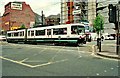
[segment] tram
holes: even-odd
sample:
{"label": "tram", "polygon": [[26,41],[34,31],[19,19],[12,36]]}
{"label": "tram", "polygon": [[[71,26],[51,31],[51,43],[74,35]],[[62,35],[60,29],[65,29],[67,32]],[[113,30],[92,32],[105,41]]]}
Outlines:
{"label": "tram", "polygon": [[61,25],[49,26],[43,27],[31,28],[18,30],[10,31],[7,32],[7,42],[10,43],[16,43],[20,42],[29,43],[35,44],[42,43],[47,43],[62,44],[73,44],[77,45],[86,43],[85,28],[83,24],[64,24],[66,25]]}

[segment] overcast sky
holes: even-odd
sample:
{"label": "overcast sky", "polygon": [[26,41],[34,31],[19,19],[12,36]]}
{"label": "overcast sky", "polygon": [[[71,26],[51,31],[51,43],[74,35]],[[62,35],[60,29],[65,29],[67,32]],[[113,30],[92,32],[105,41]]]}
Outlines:
{"label": "overcast sky", "polygon": [[40,16],[41,14],[42,9],[46,17],[47,16],[52,14],[55,15],[59,13],[60,13],[60,7],[61,9],[60,4],[60,0],[0,0],[0,10],[1,16],[4,12],[4,5],[5,5],[9,2],[18,1],[22,2],[20,1],[25,2],[26,2],[27,5],[28,3],[34,12],[39,14]]}

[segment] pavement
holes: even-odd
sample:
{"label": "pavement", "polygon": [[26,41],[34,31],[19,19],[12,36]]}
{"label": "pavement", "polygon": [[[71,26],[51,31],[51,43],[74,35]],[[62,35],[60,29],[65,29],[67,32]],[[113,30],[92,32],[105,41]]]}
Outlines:
{"label": "pavement", "polygon": [[[93,53],[98,56],[109,58],[114,59],[118,59],[119,61],[120,57],[119,55],[120,53],[117,54],[116,49],[116,40],[112,41],[105,41],[101,43],[101,52],[99,52],[99,49],[97,47],[95,42],[92,43],[94,44],[88,43],[87,47],[88,46],[90,45]],[[120,48],[118,49],[120,50]],[[110,42],[111,42],[111,43],[110,44]],[[119,52],[120,52],[120,51],[119,51]]]}
{"label": "pavement", "polygon": [[100,52],[98,51],[97,50],[96,55],[108,58],[117,59],[118,59],[119,61],[120,57],[116,52],[107,50],[108,51],[104,50]]}

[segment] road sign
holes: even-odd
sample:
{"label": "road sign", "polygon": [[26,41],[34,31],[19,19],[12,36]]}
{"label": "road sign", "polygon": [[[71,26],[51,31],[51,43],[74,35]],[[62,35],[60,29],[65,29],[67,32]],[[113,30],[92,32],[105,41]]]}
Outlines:
{"label": "road sign", "polygon": [[76,14],[81,14],[81,10],[75,10],[74,12],[73,10],[73,15]]}

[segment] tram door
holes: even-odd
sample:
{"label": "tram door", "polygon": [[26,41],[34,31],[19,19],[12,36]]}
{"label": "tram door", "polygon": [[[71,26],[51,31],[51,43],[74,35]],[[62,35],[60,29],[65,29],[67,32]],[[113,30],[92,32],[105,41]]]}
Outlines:
{"label": "tram door", "polygon": [[52,36],[51,29],[47,29],[47,38],[52,38]]}

